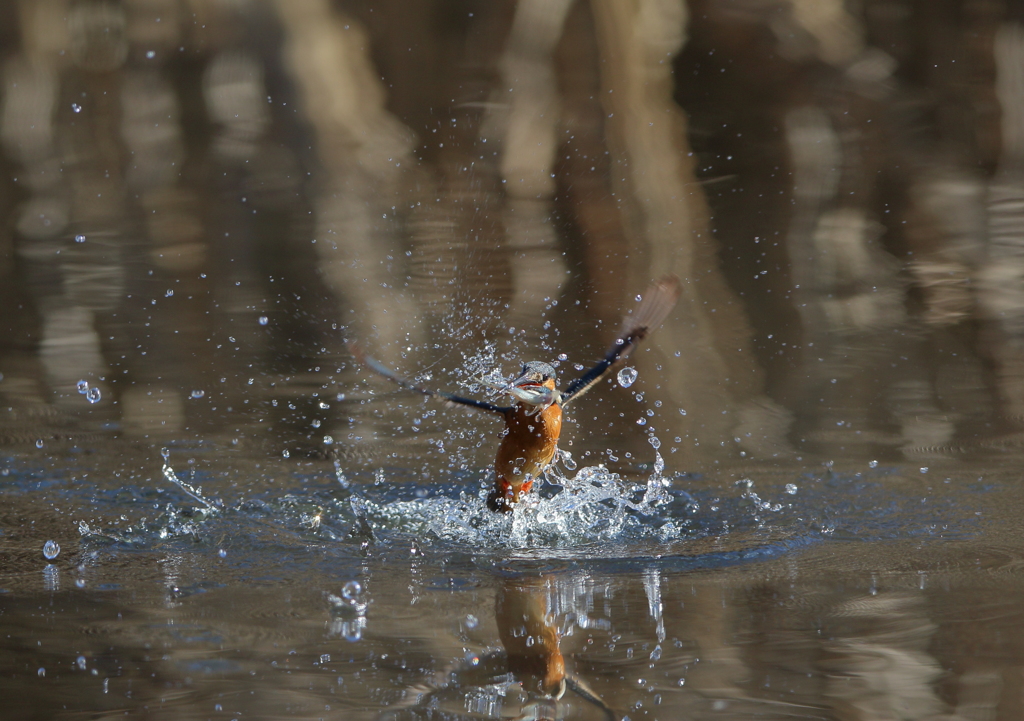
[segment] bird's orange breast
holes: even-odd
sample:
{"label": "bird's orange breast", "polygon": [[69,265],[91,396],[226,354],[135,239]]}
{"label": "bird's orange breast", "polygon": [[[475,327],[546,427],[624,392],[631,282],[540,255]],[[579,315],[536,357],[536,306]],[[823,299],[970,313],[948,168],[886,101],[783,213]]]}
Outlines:
{"label": "bird's orange breast", "polygon": [[518,502],[522,494],[529,491],[534,480],[554,459],[560,434],[562,419],[562,410],[556,403],[533,415],[526,414],[534,408],[524,404],[517,404],[506,416],[506,434],[499,447],[495,463],[496,481],[496,490],[499,496],[512,503]]}

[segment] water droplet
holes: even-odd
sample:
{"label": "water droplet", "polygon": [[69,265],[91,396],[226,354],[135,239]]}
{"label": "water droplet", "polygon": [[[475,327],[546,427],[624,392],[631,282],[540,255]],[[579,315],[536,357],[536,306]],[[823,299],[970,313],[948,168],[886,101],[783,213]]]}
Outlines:
{"label": "water droplet", "polygon": [[321,422],[319,419],[315,419],[311,424],[313,428],[318,428],[321,426]]}
{"label": "water droplet", "polygon": [[44,443],[42,439],[38,439],[36,440],[35,445],[38,449],[42,449],[44,447]]}
{"label": "water droplet", "polygon": [[160,454],[166,463],[169,458],[170,452],[169,448],[165,447],[160,449]]}
{"label": "water droplet", "polygon": [[476,616],[469,614],[465,618],[464,622],[467,629],[474,629],[478,627],[479,622]]}
{"label": "water droplet", "polygon": [[259,325],[264,326],[268,325],[269,319],[267,316],[259,316],[258,321]]}
{"label": "water droplet", "polygon": [[924,474],[928,473],[929,469],[928,467],[920,467],[920,473]]}
{"label": "water droplet", "polygon": [[74,113],[80,113],[82,109],[82,106],[76,103],[72,103],[71,107]]}
{"label": "water droplet", "polygon": [[330,405],[325,402],[322,401],[319,403],[319,407],[324,410],[329,409]]}
{"label": "water droplet", "polygon": [[86,394],[89,388],[89,383],[85,380],[81,380],[77,382],[76,386],[78,393],[82,394]]}
{"label": "water droplet", "polygon": [[219,549],[218,551],[218,555],[221,559],[226,558],[227,554],[226,550],[224,549]]}
{"label": "water droplet", "polygon": [[99,388],[94,387],[89,389],[86,393],[86,399],[90,404],[94,404],[100,401],[102,396],[101,391]]}
{"label": "water droplet", "polygon": [[165,297],[171,297],[175,294],[174,293],[173,289],[169,289],[165,291]]}
{"label": "water droplet", "polygon": [[151,59],[155,58],[156,54],[155,50],[150,50],[146,52],[146,57],[147,59]]}
{"label": "water droplet", "polygon": [[85,580],[82,578],[80,578],[75,580],[75,585],[78,589],[82,589],[85,588],[86,584]]}
{"label": "water droplet", "polygon": [[320,656],[320,660],[321,664],[329,663],[331,659],[331,658],[330,654],[323,654]]}
{"label": "water droplet", "polygon": [[868,464],[870,468],[875,468],[879,465],[877,460],[873,460],[868,463]]}
{"label": "water droplet", "polygon": [[40,677],[45,677],[46,673],[46,671],[44,667],[40,667],[37,671],[37,675]]}
{"label": "water droplet", "polygon": [[620,370],[617,375],[617,380],[620,386],[624,388],[629,388],[637,379],[638,373],[634,368],[626,367]]}
{"label": "water droplet", "polygon": [[646,419],[641,417],[642,418],[637,419],[637,425],[642,425],[640,426],[646,425]]}
{"label": "water droplet", "polygon": [[334,441],[333,437],[329,435],[325,435],[324,438],[324,444],[327,445],[331,445],[335,442]]}
{"label": "water droplet", "polygon": [[78,656],[76,660],[76,665],[79,670],[86,670],[87,666],[87,659],[83,656]]}
{"label": "water droplet", "polygon": [[680,415],[686,416],[687,415],[687,411],[684,409],[680,408],[679,411]]}
{"label": "water droplet", "polygon": [[362,591],[362,586],[357,580],[350,580],[343,585],[342,592],[343,598],[349,601],[358,601]]}
{"label": "water droplet", "polygon": [[287,459],[288,458],[290,457],[290,452],[289,450],[285,450],[282,452],[282,456]]}
{"label": "water droplet", "polygon": [[797,493],[798,489],[797,485],[790,483],[785,485],[785,489],[786,493],[790,495],[794,495]]}
{"label": "water droplet", "polygon": [[566,353],[562,353],[557,356],[558,361],[566,361],[568,357]]}
{"label": "water droplet", "polygon": [[218,703],[219,704],[215,704],[214,709],[217,712],[221,712],[223,709],[222,705]]}
{"label": "water droplet", "polygon": [[650,444],[653,448],[658,449],[661,447],[661,443],[660,439],[653,435],[648,438]]}
{"label": "water droplet", "polygon": [[43,555],[48,560],[56,559],[60,552],[60,548],[59,544],[52,540],[47,540],[43,547]]}
{"label": "water droplet", "polygon": [[76,243],[84,243],[86,240],[86,236],[82,234],[77,234],[74,239]]}
{"label": "water droplet", "polygon": [[195,399],[199,399],[205,397],[205,391],[197,389],[190,392],[190,398]]}

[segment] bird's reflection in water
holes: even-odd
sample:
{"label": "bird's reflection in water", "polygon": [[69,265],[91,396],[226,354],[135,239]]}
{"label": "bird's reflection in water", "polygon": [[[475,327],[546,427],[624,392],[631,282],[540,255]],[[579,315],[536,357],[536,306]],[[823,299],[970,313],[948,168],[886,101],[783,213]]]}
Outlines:
{"label": "bird's reflection in water", "polygon": [[530,699],[523,707],[518,719],[557,719],[573,717],[614,719],[615,715],[601,699],[581,680],[567,673],[565,661],[560,648],[560,635],[556,623],[558,618],[551,611],[549,600],[555,579],[551,575],[510,580],[505,583],[497,596],[495,616],[507,660],[508,671],[521,686]]}
{"label": "bird's reflection in water", "polygon": [[560,644],[561,632],[567,609],[556,610],[561,589],[558,577],[550,575],[533,575],[508,578],[498,590],[495,605],[495,618],[502,649],[479,655],[469,654],[457,669],[444,672],[430,689],[418,689],[422,693],[406,695],[410,704],[403,709],[394,704],[382,718],[388,721],[419,718],[440,711],[454,718],[503,718],[530,721],[573,719],[587,719],[615,721],[618,717],[588,684],[567,670]]}

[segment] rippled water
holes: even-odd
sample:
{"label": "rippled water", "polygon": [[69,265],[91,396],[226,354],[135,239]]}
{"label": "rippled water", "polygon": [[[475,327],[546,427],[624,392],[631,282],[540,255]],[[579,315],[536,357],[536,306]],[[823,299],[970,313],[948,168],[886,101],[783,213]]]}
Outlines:
{"label": "rippled water", "polygon": [[[0,721],[151,719],[784,719],[989,721],[1024,717],[1022,422],[1024,418],[1024,94],[1020,93],[1024,31],[1013,3],[813,0],[426,2],[422,0],[25,0],[0,4]],[[452,410],[392,386],[354,363],[348,341],[428,386],[487,398],[529,359],[552,363],[563,387],[604,355],[624,314],[636,321],[648,283],[675,273],[681,297],[615,375],[567,408],[559,463],[511,516],[484,509],[500,422]]]}
{"label": "rippled water", "polygon": [[[1019,476],[1008,461],[977,475],[956,460],[921,465],[739,464],[701,475],[674,470],[651,448],[651,462],[622,475],[567,459],[511,518],[485,510],[485,468],[422,483],[401,466],[364,471],[341,460],[253,459],[227,443],[177,444],[164,448],[111,440],[100,452],[21,452],[3,459],[0,549],[5,560],[0,578],[0,682],[11,718],[423,718],[672,718],[691,717],[924,718],[937,714],[1020,713],[1019,696],[1007,694],[1023,660],[1018,598],[1022,582]],[[564,659],[567,686],[559,700],[543,693],[535,670],[557,657]]]}

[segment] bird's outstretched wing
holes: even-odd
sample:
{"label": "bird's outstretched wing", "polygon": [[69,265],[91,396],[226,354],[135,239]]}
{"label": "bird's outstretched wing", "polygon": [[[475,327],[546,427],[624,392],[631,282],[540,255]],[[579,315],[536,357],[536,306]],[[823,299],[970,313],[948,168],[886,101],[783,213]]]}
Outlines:
{"label": "bird's outstretched wing", "polygon": [[602,360],[582,376],[571,383],[562,394],[562,406],[580,396],[602,380],[612,370],[616,363],[627,358],[637,344],[662,323],[677,301],[680,294],[680,281],[675,275],[667,275],[651,285],[643,295],[641,303],[632,314],[625,316],[618,338]]}
{"label": "bird's outstretched wing", "polygon": [[438,397],[449,403],[467,406],[504,415],[512,409],[481,401],[462,397],[439,390],[424,388],[401,376],[367,354],[356,342],[350,341],[347,345],[349,350],[358,361],[378,374],[407,389],[428,396]]}

